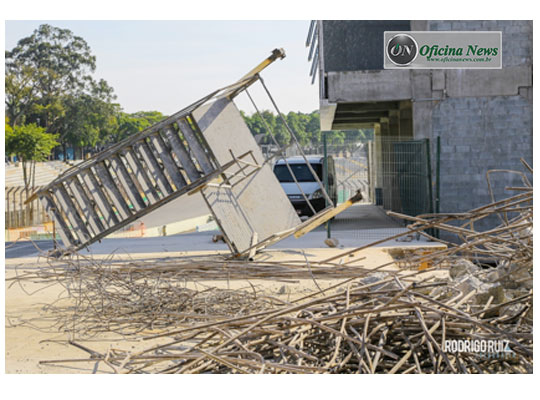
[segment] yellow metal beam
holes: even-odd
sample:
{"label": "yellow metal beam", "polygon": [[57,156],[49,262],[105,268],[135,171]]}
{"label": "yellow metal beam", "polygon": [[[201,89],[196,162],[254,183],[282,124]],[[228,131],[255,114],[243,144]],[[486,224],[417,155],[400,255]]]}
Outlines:
{"label": "yellow metal beam", "polygon": [[285,58],[285,53],[284,49],[280,48],[282,49],[275,49],[273,50],[271,55],[250,71],[239,80],[239,81],[243,81],[248,78],[254,76],[259,73],[276,60]]}
{"label": "yellow metal beam", "polygon": [[361,192],[357,191],[355,195],[343,203],[336,207],[316,217],[307,225],[301,229],[294,233],[294,237],[298,238],[302,236],[311,231],[345,210],[363,198]]}

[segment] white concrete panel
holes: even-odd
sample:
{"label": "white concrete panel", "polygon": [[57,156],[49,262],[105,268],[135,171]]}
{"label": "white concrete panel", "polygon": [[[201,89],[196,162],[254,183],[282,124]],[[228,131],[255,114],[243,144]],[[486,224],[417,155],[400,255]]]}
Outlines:
{"label": "white concrete panel", "polygon": [[[259,242],[274,234],[295,227],[300,224],[300,220],[269,165],[264,165],[261,169],[231,189],[219,189],[211,187],[205,188],[202,193],[232,245],[237,252],[241,253],[250,247],[253,233],[257,232]],[[258,164],[263,166],[264,158],[250,131],[235,104],[227,99],[221,99],[197,109],[194,113],[194,117],[211,149],[220,164],[224,165],[232,159],[230,149],[237,157],[251,150]],[[227,171],[228,175],[238,171],[239,167],[234,166]],[[250,156],[246,161],[252,161]],[[249,167],[247,172],[253,170]]]}

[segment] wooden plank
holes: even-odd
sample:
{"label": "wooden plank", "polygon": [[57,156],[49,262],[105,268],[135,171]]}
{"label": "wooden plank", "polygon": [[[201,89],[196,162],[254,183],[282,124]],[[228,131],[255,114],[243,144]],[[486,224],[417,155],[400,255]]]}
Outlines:
{"label": "wooden plank", "polygon": [[118,189],[109,172],[106,167],[103,163],[97,163],[94,167],[99,178],[103,186],[107,192],[115,207],[118,212],[120,221],[126,219],[130,216],[132,212],[127,205],[125,200]]}
{"label": "wooden plank", "polygon": [[132,179],[127,169],[120,158],[116,155],[112,155],[109,159],[110,164],[124,190],[131,202],[133,206],[136,211],[140,211],[146,207],[146,205],[140,194],[136,184]]}
{"label": "wooden plank", "polygon": [[92,202],[88,197],[85,192],[82,186],[76,177],[75,177],[67,182],[68,186],[76,200],[81,210],[85,215],[92,230],[95,236],[102,232],[104,230],[104,226],[101,222],[99,217],[94,209]]}
{"label": "wooden plank", "polygon": [[91,239],[91,235],[87,228],[85,223],[79,213],[66,190],[61,183],[52,188],[54,197],[58,202],[71,225],[72,231],[76,234],[81,244],[86,242]]}
{"label": "wooden plank", "polygon": [[159,196],[149,176],[148,177],[148,172],[142,165],[136,154],[134,154],[134,149],[122,151],[123,156],[126,160],[145,195],[147,200],[148,200],[149,204],[153,204],[159,201]]}
{"label": "wooden plank", "polygon": [[176,190],[180,190],[182,188],[187,184],[185,180],[178,167],[170,155],[170,151],[166,145],[159,133],[154,135],[150,136],[150,141],[155,149],[173,182],[176,187]]}
{"label": "wooden plank", "polygon": [[188,152],[184,146],[177,132],[171,127],[164,130],[164,133],[168,140],[174,153],[177,157],[185,171],[190,181],[192,182],[197,180],[201,177],[201,173],[197,169],[195,165]]}
{"label": "wooden plank", "polygon": [[117,224],[119,220],[116,216],[114,211],[105,195],[101,189],[99,184],[96,178],[90,169],[81,172],[83,182],[84,182],[88,190],[91,197],[94,201],[103,217],[103,224],[106,228],[110,228]]}
{"label": "wooden plank", "polygon": [[53,221],[55,221],[56,227],[65,248],[76,245],[77,240],[73,236],[70,231],[70,230],[61,214],[59,213],[55,203],[49,194],[40,196],[40,200],[43,204],[44,208]]}
{"label": "wooden plank", "polygon": [[149,172],[151,173],[156,183],[164,198],[173,192],[173,190],[165,175],[163,173],[160,166],[148,144],[143,140],[133,145],[133,147],[142,157],[145,162]]}
{"label": "wooden plank", "polygon": [[198,162],[201,168],[205,174],[211,173],[215,169],[209,159],[202,145],[197,137],[195,133],[185,118],[182,118],[177,121],[178,126],[189,146],[189,148],[194,155]]}

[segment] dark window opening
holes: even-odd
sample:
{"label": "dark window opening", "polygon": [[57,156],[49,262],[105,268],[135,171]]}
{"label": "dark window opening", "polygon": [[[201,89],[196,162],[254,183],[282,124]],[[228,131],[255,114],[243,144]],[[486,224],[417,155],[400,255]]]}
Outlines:
{"label": "dark window opening", "polygon": [[[297,181],[300,182],[316,182],[315,176],[314,177],[306,164],[289,164]],[[279,182],[285,183],[294,182],[293,178],[290,173],[289,170],[285,164],[280,165],[276,165],[274,168],[274,172]],[[311,164],[311,166],[316,173],[320,181],[322,181],[322,164]]]}

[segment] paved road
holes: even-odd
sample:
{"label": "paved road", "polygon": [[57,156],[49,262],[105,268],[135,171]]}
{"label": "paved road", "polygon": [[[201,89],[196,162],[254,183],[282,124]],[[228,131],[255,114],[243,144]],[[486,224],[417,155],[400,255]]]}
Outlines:
{"label": "paved road", "polygon": [[[195,194],[191,196],[183,196],[167,204],[132,223],[137,226],[139,222],[143,222],[147,228],[166,225],[172,222],[180,221],[204,215],[211,215],[200,194]],[[5,258],[14,258],[31,256],[36,255],[40,252],[36,247],[45,252],[54,248],[52,240],[39,240],[34,242],[26,241],[20,241],[16,243],[6,241]],[[128,247],[134,247],[129,251],[141,253],[140,249],[147,249],[150,244],[152,251],[161,251],[161,246],[156,247],[151,245],[155,242],[159,244],[163,241],[167,242],[170,238],[156,237],[158,238],[126,239],[132,241]],[[102,239],[103,248],[99,242],[92,246],[92,250],[96,245],[97,254],[103,254],[110,248],[122,247],[126,245],[121,239]]]}
{"label": "paved road", "polygon": [[35,241],[30,241],[8,242],[5,243],[5,258],[14,258],[25,257],[39,254],[39,249],[46,252],[47,251],[53,249],[53,244],[52,240],[39,240]]}
{"label": "paved road", "polygon": [[[345,247],[356,247],[406,231],[383,213],[378,207],[367,204],[360,204],[351,207],[336,218],[332,223],[332,236],[338,239],[341,245]],[[88,248],[89,254],[105,254],[118,253],[125,254],[148,253],[160,253],[201,250],[227,250],[227,246],[223,243],[212,243],[212,237],[215,232],[199,232],[162,237],[114,239],[104,239],[99,243],[95,243]],[[298,239],[291,237],[275,244],[271,248],[310,248],[325,247],[326,230],[323,225],[314,231]],[[14,258],[34,256],[39,254],[38,248],[44,252],[53,249],[52,241],[42,240],[33,242],[23,241],[15,243],[7,242],[5,258]],[[82,250],[82,254],[88,254],[86,250]]]}

